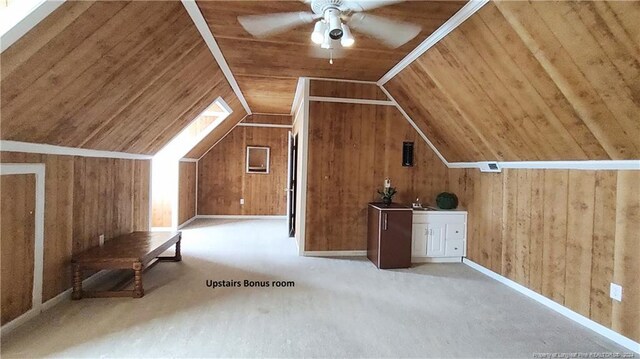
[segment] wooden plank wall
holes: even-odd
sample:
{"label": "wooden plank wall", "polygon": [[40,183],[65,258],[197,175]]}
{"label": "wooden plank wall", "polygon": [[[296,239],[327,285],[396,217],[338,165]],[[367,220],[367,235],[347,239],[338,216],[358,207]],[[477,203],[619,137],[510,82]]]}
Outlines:
{"label": "wooden plank wall", "polygon": [[181,161],[179,164],[179,183],[178,223],[179,225],[184,223],[196,215],[196,184],[197,162],[187,162]]}
{"label": "wooden plank wall", "polygon": [[0,175],[0,194],[1,198],[0,225],[1,282],[2,286],[1,297],[1,318],[0,323],[3,325],[25,313],[33,307],[34,255],[35,241],[36,176],[32,174],[23,174],[19,175]]}
{"label": "wooden plank wall", "polygon": [[99,235],[104,234],[107,240],[117,235],[137,230],[148,230],[149,218],[149,195],[150,161],[34,154],[9,152],[0,152],[1,163],[44,163],[46,167],[45,184],[45,228],[43,301],[51,298],[71,287],[70,255],[99,244]]}
{"label": "wooden plank wall", "polygon": [[154,154],[217,98],[221,95],[229,105],[237,98],[181,2],[167,1],[68,1],[61,6],[2,54],[1,94],[2,118],[2,139],[124,152]]}
{"label": "wooden plank wall", "polygon": [[[449,169],[449,189],[458,195],[462,206],[469,210],[469,235],[468,258],[597,322],[635,340],[640,340],[640,276],[640,262],[636,259],[640,249],[640,171],[526,170],[507,170],[498,174],[481,173],[475,169]],[[623,286],[623,301],[619,303],[609,298],[609,286],[612,281]]]}
{"label": "wooden plank wall", "polygon": [[[306,228],[305,251],[366,250],[366,210],[368,202],[379,200],[376,190],[382,188],[385,177],[390,177],[393,185],[399,191],[394,200],[398,202],[411,203],[417,196],[425,203],[446,189],[447,174],[445,166],[394,106],[386,106],[321,102],[311,102],[309,116],[309,147],[306,212]],[[354,84],[345,87],[344,83],[319,81],[324,93],[353,98],[348,89],[360,95],[376,93],[362,89],[368,85]],[[404,141],[415,142],[415,163],[413,167],[402,167],[402,146]],[[326,88],[332,84],[336,89]],[[316,88],[313,80],[310,87]]]}
{"label": "wooden plank wall", "polygon": [[390,81],[385,86],[449,162],[560,160],[616,160],[640,158],[640,103],[638,80],[640,73],[640,33],[635,19],[640,18],[640,1],[497,1],[490,2]]}
{"label": "wooden plank wall", "polygon": [[[203,157],[198,161],[198,215],[284,215],[286,211],[286,184],[288,151],[287,146],[289,128],[253,127],[237,126]],[[245,169],[246,151],[246,146],[270,146],[270,174],[247,174]],[[239,205],[242,197],[245,201],[244,205]]]}
{"label": "wooden plank wall", "polygon": [[363,99],[380,100],[387,100],[388,98],[380,88],[374,83],[341,82],[337,84],[335,81],[317,80],[311,80],[309,86],[309,96],[341,98]]}
{"label": "wooden plank wall", "polygon": [[[431,202],[437,193],[446,190],[457,193],[462,207],[468,209],[468,258],[636,341],[640,341],[640,262],[636,259],[640,251],[640,171],[518,170],[510,169],[500,173],[482,173],[475,169],[450,169],[446,167],[393,107],[311,102],[310,116],[306,232],[306,251],[366,250],[366,202],[376,199],[376,190],[387,175],[399,191],[396,201],[408,203],[419,195],[425,204]],[[416,168],[400,168],[402,140],[416,140]],[[612,281],[623,286],[623,302],[616,302],[609,298],[609,285]]]}

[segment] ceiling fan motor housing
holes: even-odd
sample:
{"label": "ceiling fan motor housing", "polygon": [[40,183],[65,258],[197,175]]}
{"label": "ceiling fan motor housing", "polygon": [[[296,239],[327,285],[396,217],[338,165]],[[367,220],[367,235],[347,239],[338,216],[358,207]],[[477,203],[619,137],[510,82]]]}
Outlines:
{"label": "ceiling fan motor housing", "polygon": [[343,9],[344,1],[342,0],[311,0],[311,9],[315,14],[325,16],[326,14],[326,10],[333,9],[338,10],[338,14],[345,9]]}

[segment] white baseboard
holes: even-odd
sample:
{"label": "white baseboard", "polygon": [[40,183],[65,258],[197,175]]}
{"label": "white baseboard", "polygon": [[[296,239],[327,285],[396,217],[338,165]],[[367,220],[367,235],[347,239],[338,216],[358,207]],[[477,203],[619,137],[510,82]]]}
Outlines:
{"label": "white baseboard", "polygon": [[556,302],[521,285],[476,263],[468,259],[464,258],[463,263],[472,268],[486,275],[491,278],[500,282],[544,305],[560,314],[609,339],[624,347],[637,353],[640,353],[640,343],[634,341],[592,320],[561,305]]}
{"label": "white baseboard", "polygon": [[364,256],[368,255],[366,250],[346,250],[344,251],[305,251],[303,256],[320,257],[345,257]]}
{"label": "white baseboard", "polygon": [[[4,336],[30,320],[36,317],[41,313],[50,309],[64,301],[71,300],[72,287],[41,304],[39,312],[35,310],[30,310],[19,317],[2,326],[0,336]],[[99,281],[109,272],[105,270],[102,270],[83,280],[83,287],[91,285]]]}
{"label": "white baseboard", "polygon": [[462,261],[462,257],[436,257],[438,258],[430,257],[412,257],[411,260],[412,263],[461,263]]}
{"label": "white baseboard", "polygon": [[199,219],[285,219],[288,217],[285,215],[197,215],[196,218]]}
{"label": "white baseboard", "polygon": [[197,216],[193,216],[193,217],[189,219],[183,223],[178,226],[178,229],[180,229],[186,226],[192,222],[197,219]]}

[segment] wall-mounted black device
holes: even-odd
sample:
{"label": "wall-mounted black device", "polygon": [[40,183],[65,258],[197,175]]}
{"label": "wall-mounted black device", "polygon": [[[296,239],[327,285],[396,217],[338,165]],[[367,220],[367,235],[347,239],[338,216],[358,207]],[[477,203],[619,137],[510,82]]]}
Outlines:
{"label": "wall-mounted black device", "polygon": [[412,167],[414,162],[414,142],[403,142],[402,159],[402,166],[408,167]]}

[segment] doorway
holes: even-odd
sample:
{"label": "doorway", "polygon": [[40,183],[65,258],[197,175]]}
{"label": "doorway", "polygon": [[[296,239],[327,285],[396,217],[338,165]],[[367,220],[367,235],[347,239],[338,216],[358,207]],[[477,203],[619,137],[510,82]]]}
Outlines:
{"label": "doorway", "polygon": [[289,156],[287,184],[287,207],[288,229],[289,237],[295,237],[296,201],[297,161],[297,142],[298,136],[297,134],[293,135],[291,131],[289,131],[288,142]]}
{"label": "doorway", "polygon": [[4,334],[41,311],[42,302],[43,268],[44,242],[44,218],[45,164],[0,164],[0,196],[2,224],[0,232],[0,239],[3,289],[2,294],[1,332]]}

